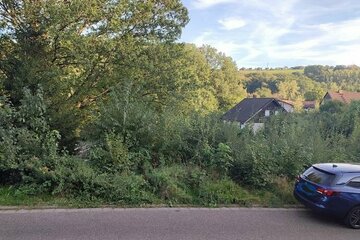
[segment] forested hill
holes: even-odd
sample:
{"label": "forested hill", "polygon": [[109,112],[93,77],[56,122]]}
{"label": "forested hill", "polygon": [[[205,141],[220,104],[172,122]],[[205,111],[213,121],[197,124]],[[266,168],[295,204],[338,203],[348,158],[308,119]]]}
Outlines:
{"label": "forested hill", "polygon": [[347,66],[341,65],[333,66],[312,65],[308,66],[300,66],[287,68],[267,69],[258,68],[254,69],[248,69],[242,68],[239,70],[240,78],[242,78],[248,94],[254,94],[261,97],[276,96],[286,99],[295,100],[321,100],[325,92],[329,90],[335,91],[339,90],[360,91],[360,68],[355,65]]}

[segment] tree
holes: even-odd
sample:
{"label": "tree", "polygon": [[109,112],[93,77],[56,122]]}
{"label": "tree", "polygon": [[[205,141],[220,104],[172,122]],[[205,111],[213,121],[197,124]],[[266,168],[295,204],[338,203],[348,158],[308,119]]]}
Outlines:
{"label": "tree", "polygon": [[128,78],[145,77],[134,72],[134,68],[138,69],[141,65],[135,66],[133,60],[138,59],[155,51],[152,44],[157,43],[167,44],[174,41],[180,36],[181,30],[188,21],[187,10],[179,0],[119,1],[97,0],[82,1],[78,0],[67,1],[63,0],[2,0],[0,4],[0,72],[5,91],[16,106],[22,98],[22,89],[26,87],[35,92],[39,85],[43,86],[45,99],[48,104],[53,126],[61,131],[65,144],[73,141],[78,131],[79,126],[88,118],[85,109],[98,100],[104,98],[113,86]]}
{"label": "tree", "polygon": [[271,97],[272,95],[271,90],[269,88],[263,87],[259,89],[254,93],[257,97]]}
{"label": "tree", "polygon": [[235,63],[230,57],[226,57],[223,53],[219,53],[216,49],[209,46],[204,46],[199,49],[204,55],[211,69],[211,85],[215,91],[215,95],[218,99],[220,109],[227,109],[237,103],[246,96],[246,92],[244,88],[243,84],[239,75],[237,67]]}
{"label": "tree", "polygon": [[296,99],[299,93],[298,92],[299,88],[296,81],[294,80],[290,81],[285,81],[280,83],[279,86],[279,92],[280,96],[281,96],[285,99],[294,100]]}
{"label": "tree", "polygon": [[342,102],[338,101],[330,101],[325,103],[320,106],[320,112],[335,113],[340,113],[344,111],[346,105]]}
{"label": "tree", "polygon": [[305,76],[306,76],[319,82],[324,82],[325,80],[324,74],[326,70],[327,69],[323,66],[319,65],[309,65],[311,66],[307,66],[304,68],[304,72]]}

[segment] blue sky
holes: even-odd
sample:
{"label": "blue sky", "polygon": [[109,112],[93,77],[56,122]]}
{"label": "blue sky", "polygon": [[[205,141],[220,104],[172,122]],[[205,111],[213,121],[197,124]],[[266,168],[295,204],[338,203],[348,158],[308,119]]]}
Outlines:
{"label": "blue sky", "polygon": [[355,64],[360,65],[360,0],[183,0],[184,5],[188,8],[191,20],[183,31],[181,41],[198,45],[209,44],[234,59],[239,67],[278,67],[317,64],[330,65],[337,65],[341,64],[348,65]]}

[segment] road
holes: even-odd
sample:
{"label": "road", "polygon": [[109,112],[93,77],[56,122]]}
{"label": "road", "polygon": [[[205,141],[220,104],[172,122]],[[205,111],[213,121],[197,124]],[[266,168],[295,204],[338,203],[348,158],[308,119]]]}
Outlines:
{"label": "road", "polygon": [[203,240],[234,240],[238,239],[251,240],[282,240],[298,240],[307,239],[312,240],[359,239],[360,231],[349,229],[338,222],[324,217],[319,217],[304,209],[272,209],[250,208],[222,208],[216,209],[182,208],[154,208],[152,209],[72,209],[64,210],[60,209],[50,210],[14,210],[0,211],[0,239],[9,240],[40,240],[44,239],[59,240],[71,239],[82,240],[114,240],[118,239],[135,240]]}

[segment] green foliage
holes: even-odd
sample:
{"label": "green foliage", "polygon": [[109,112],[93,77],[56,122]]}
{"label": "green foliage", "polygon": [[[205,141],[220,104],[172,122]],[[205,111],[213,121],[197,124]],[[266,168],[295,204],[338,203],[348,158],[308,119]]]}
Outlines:
{"label": "green foliage", "polygon": [[221,176],[226,176],[230,167],[232,167],[233,161],[234,161],[231,148],[227,145],[223,143],[219,143],[216,149],[215,148],[215,153],[213,154],[213,158],[211,162],[212,167],[213,165],[217,173]]}
{"label": "green foliage", "polygon": [[0,171],[7,177],[6,181],[13,182],[21,181],[21,178],[31,179],[32,175],[38,173],[39,169],[48,168],[53,168],[56,163],[56,159],[58,147],[57,146],[59,135],[57,131],[50,129],[46,113],[46,107],[41,90],[37,91],[33,96],[29,90],[25,90],[23,99],[18,110],[5,101],[0,109],[0,115],[2,119],[7,121],[0,124]]}
{"label": "green foliage", "polygon": [[[318,65],[288,69],[271,69],[239,70],[233,60],[210,46],[197,47],[189,44],[175,43],[188,20],[187,10],[179,0],[119,1],[91,0],[87,1],[27,0],[8,0],[0,2],[0,185],[10,185],[16,190],[3,193],[22,196],[48,195],[73,198],[87,202],[121,204],[163,203],[174,204],[246,204],[250,201],[259,201],[242,187],[257,188],[273,203],[292,202],[290,180],[307,166],[317,162],[358,162],[360,155],[360,104],[353,101],[350,106],[335,102],[322,104],[319,112],[274,116],[266,122],[265,128],[255,134],[250,128],[241,129],[237,126],[220,122],[221,113],[233,106],[249,94],[265,97],[279,97],[293,100],[300,109],[302,99],[319,101],[328,89],[360,90],[358,66],[322,66]],[[263,189],[271,189],[271,193]]]}
{"label": "green foliage", "polygon": [[3,187],[0,187],[0,206],[25,206],[32,207],[53,206],[57,206],[72,207],[82,205],[83,202],[77,202],[76,200],[67,198],[63,198],[56,196],[45,194],[30,195],[22,188],[16,188],[12,186],[7,186]]}
{"label": "green foliage", "polygon": [[130,160],[128,151],[127,147],[123,144],[123,139],[113,133],[105,134],[105,139],[103,144],[98,146],[94,146],[89,157],[91,165],[92,164],[101,171],[108,172],[130,172],[130,168],[131,168],[133,164]]}
{"label": "green foliage", "polygon": [[238,75],[237,71],[237,67],[233,60],[229,57],[226,57],[224,54],[220,53],[215,49],[209,46],[204,46],[199,49],[204,55],[209,65],[211,70],[210,81],[210,85],[214,91],[215,96],[218,100],[219,105],[220,109],[228,109],[238,102],[244,98],[246,94],[243,86],[242,79]]}
{"label": "green foliage", "polygon": [[351,91],[360,91],[360,85],[358,81],[360,74],[360,69],[357,65],[343,66],[339,65],[334,67],[332,66],[310,65],[312,66],[306,66],[304,70],[304,74],[315,81],[327,84],[329,87],[333,84],[335,84],[335,90],[341,89]]}
{"label": "green foliage", "polygon": [[269,157],[270,147],[264,139],[259,138],[257,141],[250,139],[246,142],[242,142],[243,146],[235,151],[236,153],[236,158],[232,170],[231,169],[232,176],[236,181],[245,183],[246,184],[258,187],[263,187],[267,185],[271,182],[271,175],[276,168],[276,163]]}
{"label": "green foliage", "polygon": [[270,69],[272,70],[240,70],[239,73],[242,77],[247,89],[248,93],[256,95],[260,97],[278,97],[290,100],[296,100],[300,99],[321,101],[327,89],[331,88],[310,78],[300,70],[291,69],[277,70]]}
{"label": "green foliage", "polygon": [[147,191],[148,188],[147,183],[142,176],[131,173],[119,173],[115,174],[109,173],[104,173],[100,174],[96,173],[92,167],[83,160],[67,157],[63,157],[60,163],[52,174],[51,180],[53,185],[52,193],[55,194],[69,195],[89,201],[100,201],[119,204],[137,204],[153,202],[156,198],[151,193]]}
{"label": "green foliage", "polygon": [[[353,153],[357,154],[355,144],[357,137],[357,118],[353,116],[358,111],[354,102],[346,112],[328,113],[330,112],[283,115],[279,115],[271,119],[263,130],[254,135],[250,132],[244,131],[240,134],[239,139],[230,143],[230,145],[234,153],[234,162],[230,172],[233,179],[240,183],[244,183],[251,186],[264,187],[273,185],[273,180],[279,177],[285,177],[292,180],[296,175],[303,171],[305,167],[317,162],[337,162],[354,161]],[[351,136],[354,136],[353,143]]]}
{"label": "green foliage", "polygon": [[188,11],[179,0],[170,1],[166,0],[154,0],[143,2],[135,1],[119,1],[89,0],[85,5],[83,1],[77,0],[73,1],[41,0],[35,2],[31,0],[11,0],[0,2],[0,72],[2,87],[14,105],[18,106],[23,96],[22,88],[28,88],[33,91],[39,84],[43,87],[51,118],[51,126],[60,132],[62,137],[61,144],[72,150],[80,129],[90,116],[88,110],[93,108],[96,101],[105,98],[112,87],[117,84],[132,81],[143,95],[152,95],[156,101],[168,95],[169,90],[177,79],[170,70],[177,61],[176,55],[181,45],[177,44],[173,47],[169,47],[180,35],[182,29],[188,22]]}
{"label": "green foliage", "polygon": [[[20,104],[15,107],[6,99],[1,99],[0,120],[0,162],[1,184],[13,184],[20,193],[30,195],[52,194],[56,196],[69,196],[86,202],[120,204],[164,203],[171,204],[245,204],[262,202],[261,198],[266,199],[270,205],[279,205],[293,202],[290,181],[306,167],[317,162],[358,162],[359,126],[360,111],[359,103],[355,102],[348,106],[333,102],[322,105],[320,112],[277,115],[268,120],[264,128],[255,134],[249,128],[241,129],[235,125],[220,122],[219,114],[206,114],[201,111],[188,112],[179,110],[179,105],[158,107],[151,97],[144,96],[140,101],[139,96],[130,84],[112,89],[108,99],[99,105],[98,111],[93,114],[92,124],[84,129],[83,141],[87,147],[81,156],[75,156],[60,150],[58,144],[60,137],[59,132],[51,128],[47,106],[42,89],[33,92],[25,88]],[[244,190],[242,186],[260,189],[259,198]],[[272,193],[261,189],[271,189]]]}
{"label": "green foliage", "polygon": [[298,94],[299,88],[296,81],[292,80],[292,81],[281,82],[278,87],[279,89],[279,93],[282,97],[284,99],[289,99],[294,100],[296,99]]}
{"label": "green foliage", "polygon": [[156,169],[151,173],[149,181],[154,190],[153,190],[159,197],[167,202],[172,203],[192,203],[192,197],[189,191],[190,191],[189,186],[193,185],[194,176],[191,172],[191,170],[181,166],[174,165],[174,166]]}
{"label": "green foliage", "polygon": [[246,204],[257,202],[258,200],[246,191],[232,181],[228,179],[216,180],[218,181],[210,180],[205,181],[200,185],[199,192],[199,201],[205,204],[210,205],[227,204],[231,204],[248,205]]}
{"label": "green foliage", "polygon": [[326,102],[320,106],[320,110],[321,112],[336,113],[342,112],[345,107],[345,104],[339,101],[330,101]]}
{"label": "green foliage", "polygon": [[262,88],[258,88],[254,93],[255,96],[258,97],[271,97],[272,95],[272,93],[270,89],[269,88],[265,88],[261,87]]}

